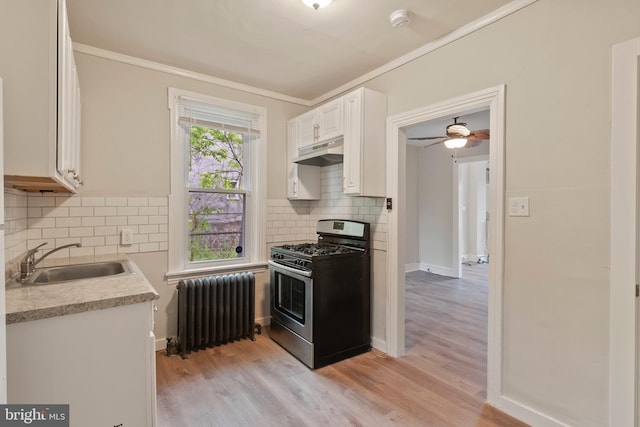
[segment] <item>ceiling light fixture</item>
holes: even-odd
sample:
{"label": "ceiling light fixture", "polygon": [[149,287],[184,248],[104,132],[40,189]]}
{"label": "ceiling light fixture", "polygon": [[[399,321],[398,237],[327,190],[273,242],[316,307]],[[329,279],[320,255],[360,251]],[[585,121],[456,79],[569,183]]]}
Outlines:
{"label": "ceiling light fixture", "polygon": [[450,149],[461,148],[465,146],[467,142],[467,138],[447,138],[444,142],[445,146]]}
{"label": "ceiling light fixture", "polygon": [[332,0],[302,0],[304,4],[317,10],[317,9],[322,8],[326,6],[331,3]]}

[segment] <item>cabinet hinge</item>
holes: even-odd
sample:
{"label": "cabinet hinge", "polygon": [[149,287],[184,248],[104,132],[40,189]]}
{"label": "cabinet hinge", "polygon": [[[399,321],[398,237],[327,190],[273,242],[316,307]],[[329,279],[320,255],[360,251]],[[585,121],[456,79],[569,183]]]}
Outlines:
{"label": "cabinet hinge", "polygon": [[636,297],[639,297],[640,295],[640,284],[636,284],[635,289],[635,293]]}

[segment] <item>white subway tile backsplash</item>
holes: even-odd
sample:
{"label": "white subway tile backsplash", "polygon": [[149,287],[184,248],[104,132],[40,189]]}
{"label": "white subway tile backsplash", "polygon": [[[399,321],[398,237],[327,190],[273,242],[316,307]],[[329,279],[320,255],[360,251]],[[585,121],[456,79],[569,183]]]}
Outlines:
{"label": "white subway tile backsplash", "polygon": [[105,197],[81,197],[81,206],[100,207],[105,206]]}
{"label": "white subway tile backsplash", "polygon": [[93,216],[94,214],[95,209],[100,209],[98,208],[90,207],[84,206],[86,207],[73,207],[69,208],[69,216],[76,217]]}
{"label": "white subway tile backsplash", "polygon": [[56,227],[56,218],[29,218],[27,223],[27,227],[30,228],[52,228]]}
{"label": "white subway tile backsplash", "polygon": [[40,195],[36,195],[34,196],[30,196],[29,198],[28,205],[31,207],[50,207],[55,206],[56,201],[55,198],[49,197],[44,197]]}
{"label": "white subway tile backsplash", "polygon": [[56,218],[54,224],[55,227],[78,227],[82,226],[82,219],[79,217],[70,217],[66,218]]}
{"label": "white subway tile backsplash", "polygon": [[140,225],[139,228],[139,233],[144,234],[151,234],[158,233],[159,231],[159,225],[155,224],[157,225]]}
{"label": "white subway tile backsplash", "polygon": [[93,228],[94,234],[95,236],[99,236],[116,235],[117,233],[117,227],[115,226],[107,226],[103,227],[95,227]]}
{"label": "white subway tile backsplash", "polygon": [[27,232],[26,238],[29,239],[38,239],[42,238],[42,229],[28,229]]}
{"label": "white subway tile backsplash", "polygon": [[83,227],[96,227],[105,226],[106,222],[104,217],[82,217],[82,222],[81,222]]}
{"label": "white subway tile backsplash", "polygon": [[81,199],[80,197],[76,197],[60,196],[61,197],[56,197],[56,206],[76,207],[81,206]]}
{"label": "white subway tile backsplash", "polygon": [[69,208],[65,207],[43,207],[42,210],[42,216],[46,218],[67,217],[69,216]]}
{"label": "white subway tile backsplash", "polygon": [[117,214],[117,207],[112,206],[109,206],[105,207],[97,207],[93,208],[94,210],[94,214],[97,216],[116,216]]}
{"label": "white subway tile backsplash", "polygon": [[122,216],[131,216],[138,215],[138,207],[133,206],[135,207],[118,207],[117,210],[117,215]]}
{"label": "white subway tile backsplash", "polygon": [[168,224],[168,216],[166,215],[160,215],[156,216],[149,216],[149,224]]}
{"label": "white subway tile backsplash", "polygon": [[150,200],[146,197],[130,197],[128,198],[127,199],[127,205],[130,206],[148,206]]}
{"label": "white subway tile backsplash", "polygon": [[159,206],[157,207],[164,206],[164,207],[168,206],[168,201],[166,197],[150,197],[148,200],[148,206]]}
{"label": "white subway tile backsplash", "polygon": [[[61,250],[50,256],[59,257],[115,253],[119,252],[132,253],[144,251],[168,250],[168,197],[86,197],[77,195],[69,196],[51,193],[47,194],[29,193],[9,189],[5,189],[5,268],[7,277],[15,277],[19,260],[27,251],[42,243],[48,243],[40,252],[71,243],[81,242],[82,247]],[[119,229],[123,227],[133,229],[135,245],[120,246]]]}
{"label": "white subway tile backsplash", "polygon": [[100,246],[104,246],[105,244],[105,237],[103,236],[96,236],[94,237],[82,237],[81,242],[83,247]]}
{"label": "white subway tile backsplash", "polygon": [[59,236],[62,237],[85,237],[94,236],[94,227],[78,227],[76,228],[66,229],[69,230],[68,236]]}
{"label": "white subway tile backsplash", "polygon": [[42,229],[41,237],[46,239],[51,238],[64,238],[69,237],[69,229],[67,228],[54,228],[52,229]]}
{"label": "white subway tile backsplash", "polygon": [[149,216],[129,216],[128,219],[128,224],[136,225],[149,224]]}
{"label": "white subway tile backsplash", "polygon": [[156,216],[159,215],[159,208],[157,207],[140,207],[139,210],[139,215],[149,216],[152,215]]}
{"label": "white subway tile backsplash", "polygon": [[127,223],[127,217],[125,216],[107,216],[105,219],[105,225],[110,226],[115,226],[126,225]]}
{"label": "white subway tile backsplash", "polygon": [[125,197],[106,197],[105,200],[105,205],[108,206],[114,207],[123,206],[127,206],[127,198]]}
{"label": "white subway tile backsplash", "polygon": [[30,218],[39,218],[43,216],[41,207],[34,207],[32,208],[27,208],[27,217]]}

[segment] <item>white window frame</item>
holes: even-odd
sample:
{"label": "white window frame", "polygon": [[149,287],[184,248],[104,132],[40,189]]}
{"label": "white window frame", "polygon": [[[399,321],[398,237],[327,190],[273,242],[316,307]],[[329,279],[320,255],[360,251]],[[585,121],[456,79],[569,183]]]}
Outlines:
{"label": "white window frame", "polygon": [[[168,106],[171,118],[171,189],[169,197],[169,271],[166,278],[170,285],[185,277],[262,268],[266,266],[265,210],[266,190],[266,174],[267,112],[265,108],[175,88],[168,88]],[[189,154],[178,121],[178,101],[181,96],[218,106],[259,114],[260,137],[258,142],[250,145],[251,170],[249,190],[246,194],[245,229],[245,256],[241,259],[230,259],[205,262],[192,263],[188,260],[187,251],[188,228],[187,223],[187,162]]]}

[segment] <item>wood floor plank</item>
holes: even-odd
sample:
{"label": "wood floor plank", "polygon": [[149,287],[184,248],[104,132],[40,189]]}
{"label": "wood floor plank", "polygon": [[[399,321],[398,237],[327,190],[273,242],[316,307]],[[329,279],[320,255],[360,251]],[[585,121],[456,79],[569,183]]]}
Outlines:
{"label": "wood floor plank", "polygon": [[251,426],[292,426],[326,427],[342,426],[521,427],[526,425],[484,404],[486,398],[487,304],[486,265],[464,266],[464,279],[453,279],[422,272],[408,273],[406,281],[406,332],[407,354],[399,358],[393,358],[375,350],[317,370],[310,370],[269,338],[267,328],[253,341],[243,340],[222,346],[191,353],[187,360],[157,352],[158,427]]}

